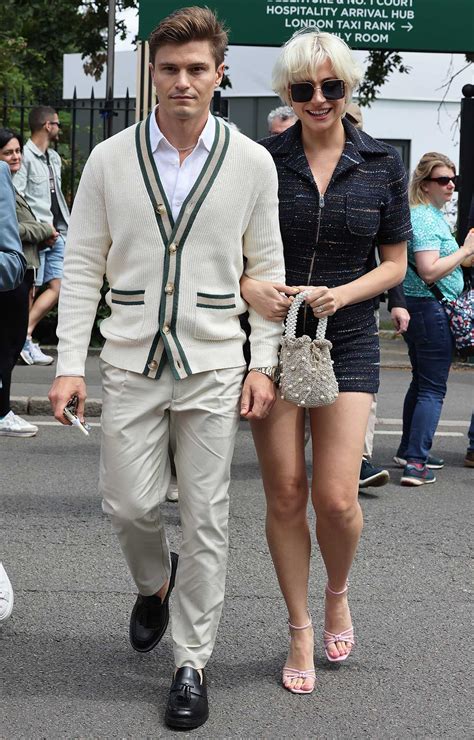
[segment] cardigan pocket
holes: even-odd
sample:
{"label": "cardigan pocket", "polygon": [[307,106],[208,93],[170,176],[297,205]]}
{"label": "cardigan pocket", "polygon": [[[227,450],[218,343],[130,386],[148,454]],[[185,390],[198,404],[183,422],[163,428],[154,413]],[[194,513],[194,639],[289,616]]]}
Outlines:
{"label": "cardigan pocket", "polygon": [[353,234],[359,236],[369,236],[373,237],[377,234],[380,223],[380,201],[371,197],[361,196],[355,193],[348,193],[346,197],[346,221],[349,231]]}
{"label": "cardigan pocket", "polygon": [[217,294],[211,293],[197,292],[196,301],[195,316],[194,337],[198,339],[213,341],[224,341],[235,337],[240,334],[240,323],[237,312],[237,306],[235,293]]}
{"label": "cardigan pocket", "polygon": [[101,325],[101,330],[106,338],[111,335],[128,339],[136,339],[140,337],[143,326],[145,314],[145,290],[120,290],[111,288],[107,301],[111,308],[111,316],[104,320]]}

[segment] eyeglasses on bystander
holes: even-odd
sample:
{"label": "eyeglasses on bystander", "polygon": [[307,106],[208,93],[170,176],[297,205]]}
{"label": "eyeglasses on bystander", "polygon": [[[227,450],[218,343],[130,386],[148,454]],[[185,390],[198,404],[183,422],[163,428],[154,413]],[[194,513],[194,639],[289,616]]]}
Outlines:
{"label": "eyeglasses on bystander", "polygon": [[456,188],[458,184],[459,179],[457,175],[453,176],[441,176],[433,178],[429,177],[424,178],[425,181],[435,182],[441,186],[447,186],[451,180]]}

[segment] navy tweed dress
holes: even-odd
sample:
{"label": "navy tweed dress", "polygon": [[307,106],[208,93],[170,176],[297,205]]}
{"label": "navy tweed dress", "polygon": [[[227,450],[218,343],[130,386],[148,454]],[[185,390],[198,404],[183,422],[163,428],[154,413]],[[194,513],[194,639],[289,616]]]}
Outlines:
{"label": "navy tweed dress", "polygon": [[[346,137],[345,147],[324,196],[319,193],[303,149],[301,138],[301,125],[299,121],[280,135],[268,138],[260,142],[271,153],[277,169],[279,181],[280,225],[284,248],[287,285],[324,285],[332,288],[355,280],[370,270],[373,264],[373,252],[376,244],[389,245],[408,240],[412,234],[407,194],[407,176],[402,162],[395,148],[375,140],[343,118]],[[332,357],[340,391],[376,393],[378,389],[380,356],[379,341],[374,315],[373,299],[339,309],[328,321],[327,337],[333,344]],[[307,334],[314,338],[317,325],[312,309],[300,310],[297,335]]]}

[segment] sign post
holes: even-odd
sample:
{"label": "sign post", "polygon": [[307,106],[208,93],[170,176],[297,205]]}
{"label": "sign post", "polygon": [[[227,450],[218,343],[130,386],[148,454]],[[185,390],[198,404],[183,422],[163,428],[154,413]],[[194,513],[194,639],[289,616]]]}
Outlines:
{"label": "sign post", "polygon": [[459,170],[461,185],[458,202],[458,217],[456,238],[459,244],[463,244],[470,225],[469,218],[474,196],[474,85],[467,84],[462,88],[463,98],[461,102],[460,127],[460,166]]}
{"label": "sign post", "polygon": [[[381,49],[385,50],[463,53],[474,51],[474,0],[361,0],[208,0],[193,2],[192,4],[211,7],[230,29],[230,43],[234,45],[280,46],[296,31],[305,28],[313,28],[339,35],[354,49]],[[139,38],[145,40],[161,19],[177,9],[180,5],[174,0],[140,0],[139,11]]]}

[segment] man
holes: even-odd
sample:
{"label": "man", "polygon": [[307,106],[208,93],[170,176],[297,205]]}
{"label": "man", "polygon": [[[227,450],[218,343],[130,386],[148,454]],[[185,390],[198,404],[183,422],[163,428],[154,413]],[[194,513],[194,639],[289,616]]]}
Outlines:
{"label": "man", "polygon": [[29,116],[29,122],[31,137],[24,147],[22,165],[14,180],[15,187],[26,199],[34,214],[39,221],[53,224],[59,235],[50,249],[42,250],[40,254],[41,265],[37,273],[36,286],[47,284],[46,288],[33,303],[30,311],[27,338],[21,354],[22,360],[28,364],[47,365],[53,363],[53,357],[44,354],[32,340],[32,334],[38,323],[58,302],[63,266],[65,240],[69,219],[69,211],[61,187],[61,157],[51,146],[58,142],[61,132],[61,124],[57,113],[52,107],[40,106],[31,109]]}
{"label": "man", "polygon": [[267,118],[268,128],[270,135],[276,135],[281,133],[291,126],[296,122],[297,118],[291,106],[281,106],[274,109],[269,113]]}
{"label": "man", "polygon": [[[150,36],[150,68],[159,103],[146,120],[95,147],[85,167],[72,213],[59,310],[58,375],[49,394],[56,418],[64,423],[63,410],[70,397],[78,396],[78,417],[83,418],[86,393],[83,368],[104,272],[109,280],[112,314],[100,327],[107,341],[102,352],[103,399],[100,483],[104,511],[109,514],[139,592],[130,620],[131,646],[144,653],[160,642],[168,623],[170,594],[176,581],[172,631],[176,669],[165,718],[168,726],[189,729],[204,724],[209,714],[204,670],[213,648],[223,602],[227,552],[228,490],[231,461],[240,412],[245,418],[265,418],[274,402],[273,376],[282,327],[265,321],[251,309],[251,368],[242,388],[244,364],[239,316],[246,308],[239,291],[244,261],[246,273],[258,279],[284,281],[284,261],[278,223],[277,180],[273,162],[264,149],[209,114],[210,102],[223,74],[227,35],[210,9],[184,8],[164,19]],[[182,533],[180,556],[169,552],[158,505],[170,477],[168,450],[170,421],[173,425]]]}

